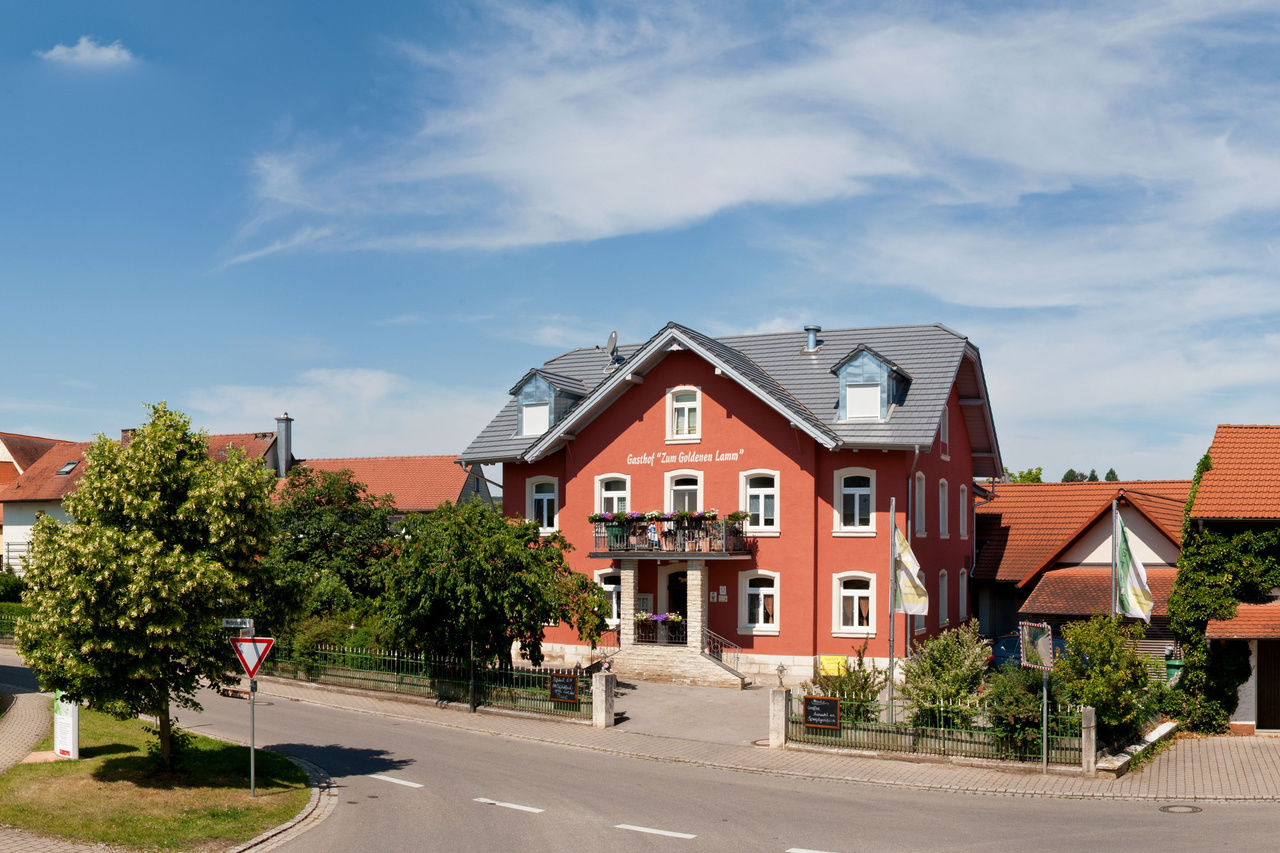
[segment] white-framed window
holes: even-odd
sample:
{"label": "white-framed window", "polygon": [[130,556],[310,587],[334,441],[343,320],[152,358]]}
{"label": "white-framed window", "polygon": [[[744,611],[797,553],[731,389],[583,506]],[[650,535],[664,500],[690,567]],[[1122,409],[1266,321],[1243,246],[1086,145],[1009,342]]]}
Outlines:
{"label": "white-framed window", "polygon": [[621,603],[621,574],[615,570],[607,569],[596,572],[596,581],[603,589],[610,603],[610,610],[606,618],[606,624],[613,629],[620,625]]}
{"label": "white-framed window", "polygon": [[944,626],[949,624],[948,578],[948,572],[944,570],[939,571],[938,590],[938,604],[939,626]]}
{"label": "white-framed window", "polygon": [[958,511],[958,515],[957,519],[958,523],[959,534],[962,539],[968,539],[968,523],[970,510],[969,499],[969,491],[967,486],[963,484],[959,488]]}
{"label": "white-framed window", "polygon": [[876,607],[875,602],[875,575],[865,572],[849,571],[833,575],[833,616],[832,635],[836,637],[869,637],[875,634]]}
{"label": "white-framed window", "polygon": [[527,491],[526,498],[529,518],[537,522],[542,532],[549,533],[558,528],[558,478],[544,476],[531,478],[525,482]]}
{"label": "white-framed window", "polygon": [[940,538],[949,538],[949,509],[948,492],[949,486],[945,479],[939,480],[938,501],[938,534]]}
{"label": "white-framed window", "polygon": [[[913,616],[913,632],[916,634],[924,633],[926,629],[926,616],[918,614]],[[927,579],[925,570],[921,569],[920,574],[920,579],[927,591]]]}
{"label": "white-framed window", "polygon": [[914,536],[926,536],[926,518],[927,498],[925,490],[926,486],[925,475],[919,471],[915,476],[914,482],[915,486],[914,505]]}
{"label": "white-framed window", "polygon": [[962,568],[959,573],[958,592],[958,619],[962,622],[968,619],[968,572]]}
{"label": "white-framed window", "polygon": [[665,473],[665,511],[670,512],[688,511],[693,512],[702,509],[702,472],[693,470],[678,470]]}
{"label": "white-framed window", "polygon": [[517,394],[518,415],[517,436],[536,436],[544,434],[551,425],[551,414],[554,397],[554,389],[542,377],[534,375],[519,390]]}
{"label": "white-framed window", "polygon": [[740,476],[740,504],[748,513],[746,528],[752,533],[765,536],[778,535],[780,531],[779,510],[780,476],[778,471],[761,469],[743,472]]}
{"label": "white-framed window", "polygon": [[945,461],[949,461],[950,457],[949,438],[949,406],[944,406],[944,410],[939,430],[940,457]]}
{"label": "white-framed window", "polygon": [[627,512],[632,506],[629,498],[630,484],[630,475],[609,473],[600,475],[595,478],[596,499],[595,503],[598,512],[607,513],[616,513]]}
{"label": "white-framed window", "polygon": [[699,441],[701,437],[701,389],[693,386],[681,386],[669,389],[667,396],[667,443],[691,443]]}
{"label": "white-framed window", "polygon": [[875,536],[875,502],[874,497],[875,471],[865,468],[845,468],[835,471],[833,501],[834,509],[833,534],[847,536]]}
{"label": "white-framed window", "polygon": [[778,635],[779,615],[779,573],[762,570],[743,571],[739,576],[739,633],[757,635]]}

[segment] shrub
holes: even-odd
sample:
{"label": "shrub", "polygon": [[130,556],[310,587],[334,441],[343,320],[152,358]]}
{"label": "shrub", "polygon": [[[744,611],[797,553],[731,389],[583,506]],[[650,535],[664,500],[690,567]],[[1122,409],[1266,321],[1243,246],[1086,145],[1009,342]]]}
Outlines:
{"label": "shrub", "polygon": [[22,578],[10,571],[0,569],[0,602],[7,603],[13,603],[20,602],[22,592],[26,588],[26,584]]}
{"label": "shrub", "polygon": [[1156,712],[1157,697],[1150,691],[1148,661],[1137,651],[1137,643],[1145,634],[1142,624],[1122,625],[1118,619],[1100,613],[1088,621],[1069,623],[1062,629],[1067,646],[1055,663],[1054,675],[1065,702],[1095,708],[1100,741],[1113,745],[1128,742],[1141,732],[1144,725]]}
{"label": "shrub", "polygon": [[802,684],[801,689],[810,694],[841,698],[841,716],[843,720],[853,722],[871,722],[878,719],[881,707],[878,701],[879,695],[887,680],[887,673],[873,663],[869,664],[864,660],[868,644],[865,640],[861,646],[854,649],[855,664],[838,675],[821,674],[815,662],[812,681]]}
{"label": "shrub", "polygon": [[901,692],[911,707],[913,723],[920,726],[956,728],[969,726],[976,714],[975,698],[983,677],[990,652],[987,642],[980,637],[975,624],[970,622],[913,645],[912,656],[902,664],[904,679]]}
{"label": "shrub", "polygon": [[[1020,758],[1039,753],[1041,747],[1043,686],[1041,671],[1021,666],[1010,661],[988,676],[983,688],[983,707],[990,726],[999,739],[1000,750],[1003,755]],[[1054,684],[1050,682],[1050,702],[1055,700]]]}

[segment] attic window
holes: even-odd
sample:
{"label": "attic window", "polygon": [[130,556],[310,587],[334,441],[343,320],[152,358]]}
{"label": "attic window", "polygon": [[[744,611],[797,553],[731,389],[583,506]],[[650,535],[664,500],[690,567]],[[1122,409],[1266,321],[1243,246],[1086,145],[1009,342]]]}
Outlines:
{"label": "attic window", "polygon": [[865,351],[856,355],[836,371],[839,381],[839,420],[876,419],[882,420],[887,417],[889,406],[894,394],[894,374],[890,367],[870,353]]}
{"label": "attic window", "polygon": [[517,434],[521,436],[537,436],[545,433],[552,423],[552,404],[554,397],[554,390],[548,382],[539,376],[534,375],[517,391],[518,413],[518,427]]}
{"label": "attic window", "polygon": [[79,460],[73,460],[66,463],[56,471],[56,476],[65,476],[70,474],[72,470],[74,470],[78,464]]}

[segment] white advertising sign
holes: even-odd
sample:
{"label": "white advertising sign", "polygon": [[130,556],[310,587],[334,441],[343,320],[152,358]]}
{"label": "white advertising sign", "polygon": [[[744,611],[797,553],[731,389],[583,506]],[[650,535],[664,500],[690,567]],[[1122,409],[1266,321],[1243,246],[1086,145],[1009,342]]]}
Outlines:
{"label": "white advertising sign", "polygon": [[54,748],[55,754],[60,758],[79,759],[79,704],[64,700],[62,691],[56,691],[53,704]]}

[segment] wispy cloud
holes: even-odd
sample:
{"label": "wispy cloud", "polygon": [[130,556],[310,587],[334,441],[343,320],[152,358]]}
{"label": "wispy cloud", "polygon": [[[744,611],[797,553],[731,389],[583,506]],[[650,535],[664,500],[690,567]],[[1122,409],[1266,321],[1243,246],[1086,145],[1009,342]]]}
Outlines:
{"label": "wispy cloud", "polygon": [[291,235],[275,241],[267,246],[234,256],[222,264],[221,269],[265,257],[270,255],[293,250],[306,246],[320,243],[333,236],[335,229],[329,226],[319,227],[308,226],[299,229]]}
{"label": "wispy cloud", "polygon": [[45,51],[34,51],[34,55],[43,60],[87,68],[105,68],[127,66],[137,61],[135,55],[118,40],[109,44],[99,43],[95,37],[88,35],[82,35],[76,44],[70,46],[60,43]]}
{"label": "wispy cloud", "polygon": [[476,423],[485,423],[504,403],[503,389],[478,393],[472,389],[420,381],[387,371],[367,368],[310,369],[278,384],[216,386],[191,390],[183,403],[197,421],[215,433],[273,428],[273,418],[285,410],[294,418],[294,452],[300,457],[387,455],[460,452],[477,432]]}

